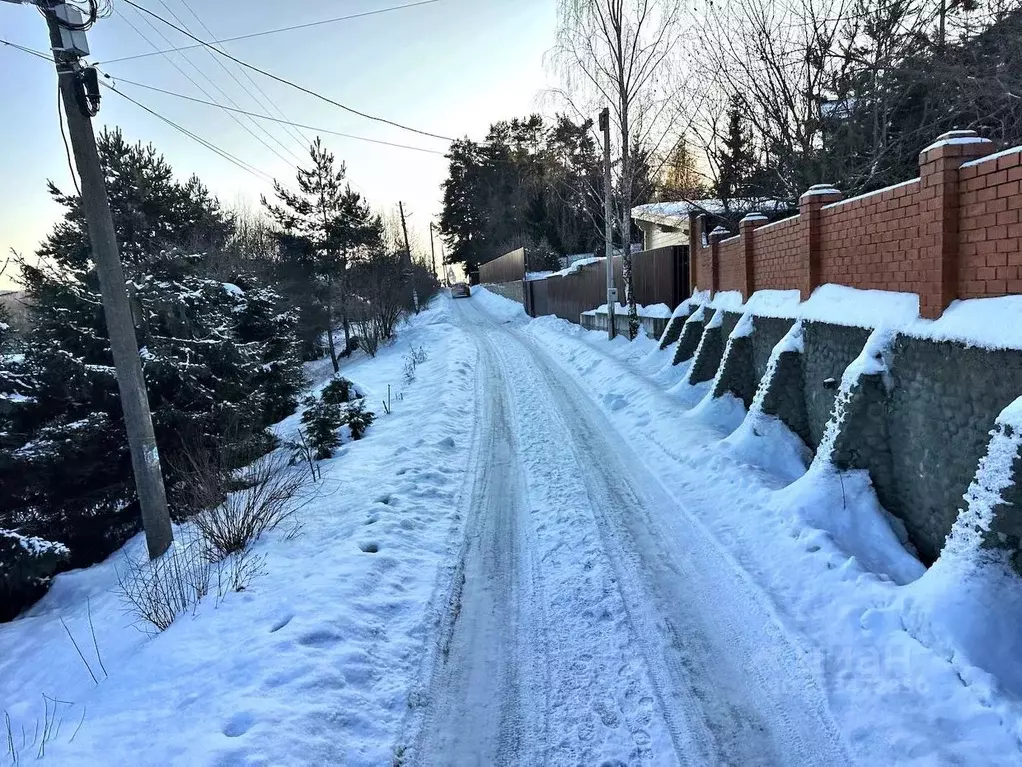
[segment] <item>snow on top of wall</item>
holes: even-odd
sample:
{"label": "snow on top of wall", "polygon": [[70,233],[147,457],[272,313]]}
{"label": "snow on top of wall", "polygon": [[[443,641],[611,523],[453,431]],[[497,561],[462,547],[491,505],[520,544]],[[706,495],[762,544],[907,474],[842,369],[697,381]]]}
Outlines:
{"label": "snow on top of wall", "polygon": [[740,309],[743,304],[743,298],[740,291],[722,291],[717,293],[709,303],[710,307],[716,309],[723,309],[733,311]]}
{"label": "snow on top of wall", "polygon": [[659,304],[647,305],[643,308],[642,316],[653,318],[669,318],[672,316],[672,312],[669,306],[660,302]]}
{"label": "snow on top of wall", "polygon": [[873,290],[863,290],[835,284],[826,284],[817,288],[806,302],[801,305],[798,316],[807,320],[863,328],[874,328],[879,325],[904,326],[914,321],[919,314],[919,296],[913,293]]}
{"label": "snow on top of wall", "polygon": [[793,318],[798,315],[801,298],[799,290],[761,290],[753,294],[745,305],[745,309],[759,316],[783,318]]}
{"label": "snow on top of wall", "polygon": [[960,167],[964,168],[978,166],[987,162],[996,161],[997,159],[1015,154],[1022,153],[1022,146],[1018,146],[1010,148],[963,163]]}
{"label": "snow on top of wall", "polygon": [[[988,139],[973,135],[963,135],[961,136],[952,136],[940,139],[923,149],[923,153],[945,146],[958,145],[987,144],[994,143]],[[957,133],[953,131],[950,133]]]}
{"label": "snow on top of wall", "polygon": [[[672,317],[672,313],[669,307],[665,304],[661,303],[647,306],[637,305],[637,310],[638,316],[648,318],[668,318]],[[607,304],[603,304],[592,310],[588,310],[582,313],[584,316],[593,316],[607,313]],[[618,315],[626,315],[628,312],[628,304],[616,304],[615,313]]]}
{"label": "snow on top of wall", "polygon": [[539,271],[537,272],[527,272],[525,277],[526,281],[538,280],[545,279],[550,276],[556,273],[552,271]]}
{"label": "snow on top of wall", "polygon": [[665,223],[678,225],[685,223],[690,212],[718,215],[728,212],[737,213],[756,211],[780,211],[792,207],[788,201],[765,198],[745,198],[729,200],[729,206],[725,206],[724,201],[717,199],[706,199],[653,203],[634,207],[631,212],[633,219],[661,223],[668,219],[675,219]]}
{"label": "snow on top of wall", "polygon": [[819,184],[811,187],[799,197],[803,198],[822,195],[841,194],[840,190],[833,186],[828,184]]}
{"label": "snow on top of wall", "polygon": [[991,350],[1008,349],[1022,349],[1022,295],[1007,296],[954,301],[937,320],[918,320],[905,329],[905,333],[913,337],[939,341],[951,341]]}
{"label": "snow on top of wall", "polygon": [[538,277],[535,279],[544,279],[548,277],[563,277],[580,271],[582,267],[606,261],[604,257],[599,257],[592,256],[579,259],[573,262],[567,268],[557,271],[548,273],[545,277]]}

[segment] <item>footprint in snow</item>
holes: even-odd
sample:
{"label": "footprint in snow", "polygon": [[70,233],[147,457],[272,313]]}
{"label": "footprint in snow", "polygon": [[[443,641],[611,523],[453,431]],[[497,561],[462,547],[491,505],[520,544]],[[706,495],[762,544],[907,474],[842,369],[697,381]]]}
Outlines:
{"label": "footprint in snow", "polygon": [[222,731],[225,736],[233,738],[243,735],[252,727],[255,722],[254,716],[248,712],[238,712],[231,717],[224,726]]}
{"label": "footprint in snow", "polygon": [[288,625],[293,618],[293,614],[285,614],[277,619],[271,627],[270,629],[270,633],[275,633]]}
{"label": "footprint in snow", "polygon": [[613,411],[617,411],[626,406],[627,402],[626,398],[620,395],[612,393],[603,395],[603,400],[607,408]]}
{"label": "footprint in snow", "polygon": [[437,443],[439,446],[451,449],[455,448],[455,440],[451,437],[446,437]]}

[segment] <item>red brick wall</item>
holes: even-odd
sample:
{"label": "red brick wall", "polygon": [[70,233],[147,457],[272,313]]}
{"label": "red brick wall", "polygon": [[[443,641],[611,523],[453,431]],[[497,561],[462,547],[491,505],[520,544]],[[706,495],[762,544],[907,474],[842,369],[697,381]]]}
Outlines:
{"label": "red brick wall", "polygon": [[909,183],[824,207],[821,212],[820,231],[820,283],[836,283],[862,289],[921,292],[926,279],[919,266],[921,227],[919,204],[919,179]]}
{"label": "red brick wall", "polygon": [[[811,188],[801,200],[801,213],[785,221],[757,228],[751,217],[741,226],[744,234],[718,242],[718,290],[740,290],[745,294],[764,289],[800,289],[805,297],[820,284],[833,283],[859,288],[918,293],[922,316],[937,317],[951,300],[1022,293],[1022,147],[987,156],[994,147],[971,132],[951,132],[920,154],[920,178],[853,199],[834,202],[841,194],[825,185]],[[695,247],[696,285],[704,290],[712,287],[711,247]]]}
{"label": "red brick wall", "polygon": [[754,262],[752,291],[768,289],[791,289],[797,286],[801,274],[804,245],[804,233],[797,215],[780,222],[754,231],[753,239],[753,256]]}
{"label": "red brick wall", "polygon": [[741,237],[733,237],[720,241],[718,246],[719,272],[719,280],[718,291],[741,291],[744,286],[744,280],[743,273],[745,258]]}
{"label": "red brick wall", "polygon": [[1015,151],[967,165],[959,170],[959,249],[958,292],[961,299],[1022,292],[1022,190],[1022,147]]}
{"label": "red brick wall", "polygon": [[709,246],[704,247],[699,245],[696,256],[697,262],[697,274],[696,279],[699,290],[711,290],[711,285],[712,264],[711,257],[711,250]]}

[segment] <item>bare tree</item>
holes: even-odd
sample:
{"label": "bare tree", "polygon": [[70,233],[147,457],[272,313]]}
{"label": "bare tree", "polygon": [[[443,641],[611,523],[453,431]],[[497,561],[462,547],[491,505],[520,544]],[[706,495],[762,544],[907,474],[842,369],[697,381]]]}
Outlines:
{"label": "bare tree", "polygon": [[660,153],[667,139],[677,128],[673,123],[682,107],[681,92],[685,84],[674,65],[680,39],[681,5],[679,0],[560,0],[558,35],[552,59],[563,78],[563,87],[555,92],[581,117],[595,113],[597,105],[609,104],[615,125],[620,156],[618,171],[619,211],[630,335],[634,339],[639,326],[632,281],[631,238],[631,210],[637,190],[648,194],[650,189],[636,190],[637,164],[641,158]]}

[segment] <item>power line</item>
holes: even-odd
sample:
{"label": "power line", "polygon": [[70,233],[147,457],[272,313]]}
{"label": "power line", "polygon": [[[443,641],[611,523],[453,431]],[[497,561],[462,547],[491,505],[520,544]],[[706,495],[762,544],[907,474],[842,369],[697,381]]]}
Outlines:
{"label": "power line", "polygon": [[139,5],[132,0],[122,0],[128,5],[149,15],[208,48],[240,65],[259,73],[276,81],[282,83],[360,117],[393,126],[411,132],[446,141],[454,141],[449,137],[410,127],[394,121],[362,112],[288,80],[241,60],[229,53],[218,49],[156,13]]}
{"label": "power line", "polygon": [[0,39],[0,44],[3,44],[18,50],[42,59],[51,64],[53,60],[52,57],[42,52],[2,39]]}
{"label": "power line", "polygon": [[[273,113],[282,118],[288,119],[284,112],[256,81],[245,68],[235,65],[240,72],[265,101],[260,103],[253,95],[253,99],[263,107],[268,105]],[[197,21],[210,37],[216,36],[210,28],[198,15],[187,0],[181,0],[182,4]],[[309,136],[291,127],[289,134],[295,137],[302,144],[303,152],[312,141]]]}
{"label": "power line", "polygon": [[[253,94],[249,93],[245,86],[228,66],[207,47],[204,51],[234,82],[242,91],[248,93],[260,108],[265,109],[265,107]],[[188,25],[184,22],[164,0],[157,0],[183,28],[188,29]],[[288,152],[296,161],[300,158],[281,142],[269,131],[260,127],[266,135],[271,137],[283,150]],[[306,148],[303,141],[296,139],[285,126],[282,130],[286,137],[296,141],[303,152]],[[230,103],[234,106],[240,108],[240,104],[230,98]]]}
{"label": "power line", "polygon": [[269,115],[228,107],[218,103],[201,99],[154,86],[141,83],[103,72],[105,78],[133,86],[183,99],[191,102],[215,107],[228,112],[235,112],[256,118],[266,120],[320,133],[348,138],[398,148],[445,156],[445,152],[360,136],[276,118]]}
{"label": "power line", "polygon": [[146,106],[107,83],[101,81],[102,85],[138,107],[169,125],[175,129],[238,167],[263,181],[273,181],[273,177],[206,140],[152,109]]}
{"label": "power line", "polygon": [[[347,20],[356,19],[439,2],[439,0],[422,0],[417,2],[328,19],[237,36],[204,42],[200,41],[196,44],[162,51],[146,53],[106,60],[104,63],[108,64],[148,57],[162,53],[174,52],[193,49],[206,45],[217,45],[229,42],[251,39],[267,35],[325,25]],[[207,26],[206,31],[212,34]]]}
{"label": "power line", "polygon": [[[257,135],[239,118],[232,114],[231,119],[285,164],[289,164],[300,159],[276,138],[257,123],[253,123],[258,129],[263,131],[271,140],[276,142],[283,150],[293,155],[291,161],[282,155]],[[181,54],[182,58],[202,77],[226,99],[237,107],[236,102],[221,88],[199,67],[189,58],[185,54]],[[190,75],[168,54],[163,57],[183,76],[195,87],[206,96],[212,100],[212,95]],[[150,38],[135,26],[127,16],[121,16],[125,23],[148,44],[156,51],[157,47]],[[169,43],[169,39],[147,18],[142,16],[147,25]]]}
{"label": "power line", "polygon": [[[293,188],[275,179],[269,174],[244,161],[143,104],[106,82],[100,81],[101,85],[153,116],[162,121],[189,138],[263,182],[269,181],[292,193],[296,193]],[[8,41],[0,39],[0,43],[6,44],[21,51],[51,62],[52,60],[44,54]],[[358,220],[350,216],[339,216],[342,220],[355,222]],[[349,184],[354,183],[348,180]]]}

